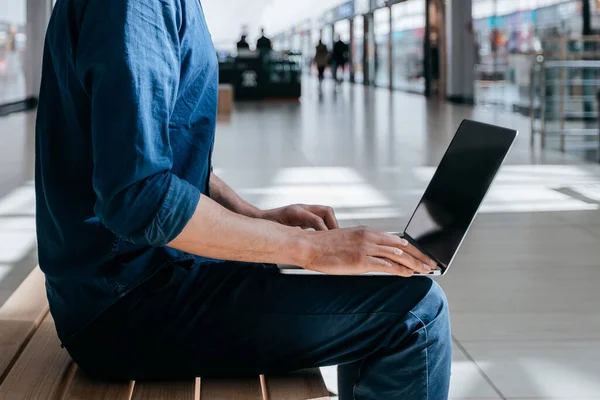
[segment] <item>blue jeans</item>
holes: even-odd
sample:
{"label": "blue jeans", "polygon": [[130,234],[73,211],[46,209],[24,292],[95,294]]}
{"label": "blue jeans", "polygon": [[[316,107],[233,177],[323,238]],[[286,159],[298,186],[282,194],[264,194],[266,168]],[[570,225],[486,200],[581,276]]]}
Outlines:
{"label": "blue jeans", "polygon": [[122,299],[81,332],[67,347],[74,360],[91,376],[108,379],[160,380],[218,376],[251,376],[282,373],[304,368],[338,365],[340,400],[395,399],[425,399],[442,400],[448,397],[452,348],[447,303],[442,288],[429,278],[294,276],[281,275],[274,267],[254,264],[222,263],[190,267],[174,265],[162,271]]}

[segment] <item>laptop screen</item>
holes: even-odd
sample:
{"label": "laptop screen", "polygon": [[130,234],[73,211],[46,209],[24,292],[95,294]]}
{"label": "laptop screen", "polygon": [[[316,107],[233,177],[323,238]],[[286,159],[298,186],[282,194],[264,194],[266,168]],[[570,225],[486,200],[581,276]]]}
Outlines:
{"label": "laptop screen", "polygon": [[464,121],[460,127],[448,149],[407,227],[405,232],[423,250],[447,267],[453,259],[501,165],[517,135],[516,131],[471,121]]}

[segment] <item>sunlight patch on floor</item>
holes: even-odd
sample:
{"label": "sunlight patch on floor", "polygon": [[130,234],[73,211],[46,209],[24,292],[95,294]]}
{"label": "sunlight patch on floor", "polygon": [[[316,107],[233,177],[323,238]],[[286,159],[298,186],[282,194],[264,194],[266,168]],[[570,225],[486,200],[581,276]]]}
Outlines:
{"label": "sunlight patch on floor", "polygon": [[285,168],[278,171],[273,180],[273,184],[278,185],[301,184],[306,184],[310,183],[317,184],[354,184],[363,182],[362,178],[356,171],[351,168],[341,167],[297,167],[293,168]]}
{"label": "sunlight patch on floor", "polygon": [[[35,194],[33,186],[27,185],[16,189],[7,195],[0,199],[0,265],[16,263],[24,257],[34,248],[36,241],[35,212]],[[0,276],[2,276],[2,271],[0,267]]]}
{"label": "sunlight patch on floor", "polygon": [[579,394],[589,394],[593,393],[600,394],[600,381],[597,376],[593,376],[583,371],[574,370],[571,365],[560,364],[554,361],[537,359],[522,359],[519,363],[525,374],[529,376],[529,380],[534,388],[536,394],[544,396],[555,396],[566,395],[571,396]]}
{"label": "sunlight patch on floor", "polygon": [[7,264],[16,263],[22,259],[34,248],[36,241],[35,231],[23,232],[15,232],[11,230],[3,230],[0,226],[0,263]]}
{"label": "sunlight patch on floor", "polygon": [[0,215],[14,215],[16,214],[35,215],[35,191],[33,186],[24,186],[16,189],[2,198],[0,200]]}
{"label": "sunlight patch on floor", "polygon": [[[599,181],[597,176],[583,168],[576,166],[548,165],[520,165],[503,167],[493,185],[481,208],[480,213],[561,211],[592,210],[600,209],[598,205],[586,203],[555,190],[565,186],[582,185],[589,188],[596,188],[596,192],[589,190],[585,195],[591,198],[598,196],[597,185]],[[435,171],[433,167],[415,168],[415,174],[419,180],[426,183],[430,181]],[[423,191],[411,189],[410,193],[415,195]]]}
{"label": "sunlight patch on floor", "polygon": [[296,168],[284,168],[277,171],[270,185],[266,187],[244,189],[238,190],[241,196],[259,196],[255,204],[259,208],[268,209],[297,203],[329,205],[338,211],[340,219],[351,219],[370,218],[371,214],[378,218],[392,218],[400,215],[399,211],[392,208],[393,202],[382,192],[368,183],[353,169],[341,167],[300,167]]}

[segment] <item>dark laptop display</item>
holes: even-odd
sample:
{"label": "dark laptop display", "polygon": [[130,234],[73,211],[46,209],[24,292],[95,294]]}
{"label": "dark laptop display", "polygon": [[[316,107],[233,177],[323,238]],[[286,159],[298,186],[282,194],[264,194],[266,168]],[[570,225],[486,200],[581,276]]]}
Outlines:
{"label": "dark laptop display", "polygon": [[445,268],[450,264],[476,215],[479,207],[512,145],[517,135],[516,131],[471,121],[464,121],[455,136],[407,227],[405,233],[419,248],[431,256]]}

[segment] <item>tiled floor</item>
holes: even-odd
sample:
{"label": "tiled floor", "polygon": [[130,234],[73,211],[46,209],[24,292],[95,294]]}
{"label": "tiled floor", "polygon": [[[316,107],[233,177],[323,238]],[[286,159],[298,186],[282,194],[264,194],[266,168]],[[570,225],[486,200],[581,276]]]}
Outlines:
{"label": "tiled floor", "polygon": [[33,154],[31,150],[33,146],[34,113],[21,113],[10,115],[6,117],[0,117],[0,199],[24,181],[32,177]]}
{"label": "tiled floor", "polygon": [[23,100],[26,96],[26,81],[24,73],[23,62],[24,56],[23,54],[5,53],[3,59],[0,59],[0,104],[4,104]]}
{"label": "tiled floor", "polygon": [[[455,348],[452,383],[453,399],[600,399],[600,183],[600,165],[588,163],[568,155],[529,149],[529,121],[524,117],[487,108],[456,106],[411,95],[347,85],[338,93],[328,86],[320,97],[313,81],[306,81],[304,97],[300,103],[239,104],[231,118],[219,121],[214,163],[217,173],[244,197],[262,208],[297,202],[322,203],[334,206],[344,226],[367,224],[383,230],[402,230],[462,118],[470,118],[520,129],[521,134],[450,274],[439,280],[448,296],[452,310]],[[27,186],[0,202],[0,249],[4,238],[22,234],[22,241],[31,245],[32,191]],[[20,270],[31,253],[16,252],[17,244],[7,246],[10,260],[0,261],[9,271]],[[335,392],[335,369],[325,369],[331,390]]]}
{"label": "tiled floor", "polygon": [[25,183],[33,177],[33,145],[34,113],[20,113],[0,118],[0,305],[4,302],[28,274],[36,263],[35,242],[35,207],[33,185]]}

